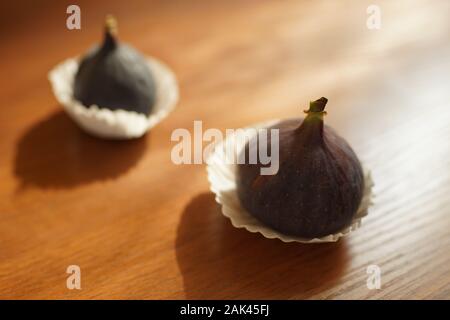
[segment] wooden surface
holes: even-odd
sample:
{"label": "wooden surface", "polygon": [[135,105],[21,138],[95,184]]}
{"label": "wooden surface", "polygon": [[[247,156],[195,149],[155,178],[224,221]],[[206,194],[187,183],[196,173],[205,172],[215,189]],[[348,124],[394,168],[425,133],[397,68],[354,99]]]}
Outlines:
{"label": "wooden surface", "polygon": [[[82,31],[69,31],[65,28],[66,2],[46,1],[38,4],[10,2],[0,4],[0,298],[128,298],[132,299],[201,298],[262,298],[289,299],[322,298],[333,299],[450,298],[450,104],[450,26],[448,1],[377,1],[382,11],[382,29],[377,31],[366,29],[366,8],[372,1],[91,1],[78,2],[82,12]],[[271,119],[299,116],[309,100],[322,96],[329,97],[327,122],[345,136],[374,175],[376,202],[362,228],[335,244],[313,245],[287,244],[233,228],[210,193],[204,165],[174,165],[170,159],[172,130],[179,128],[193,129],[193,120],[203,120],[203,128],[236,128]],[[65,58],[82,53],[101,37],[101,23],[107,12],[118,16],[120,38],[169,64],[179,79],[181,99],[175,112],[142,139],[127,143],[96,140],[81,132],[56,103],[46,78],[48,70]],[[73,264],[81,266],[81,290],[66,289],[66,267]],[[381,268],[382,289],[368,290],[366,268],[374,263]]]}

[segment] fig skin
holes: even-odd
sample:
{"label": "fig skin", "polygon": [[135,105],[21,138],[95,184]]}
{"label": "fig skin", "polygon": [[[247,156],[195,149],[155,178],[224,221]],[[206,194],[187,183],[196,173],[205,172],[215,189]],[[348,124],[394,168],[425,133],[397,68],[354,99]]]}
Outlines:
{"label": "fig skin", "polygon": [[101,46],[97,46],[90,50],[81,60],[74,82],[74,97],[87,107],[94,105],[112,110],[123,109],[121,110],[132,111],[148,116],[151,112],[155,101],[155,82],[143,56],[132,47],[124,44],[120,44],[116,38],[116,24],[114,19],[108,16],[106,25],[104,42]]}
{"label": "fig skin", "polygon": [[[276,124],[269,129],[279,129],[279,171],[274,175],[260,175],[261,164],[240,164],[237,168],[237,193],[243,207],[252,215],[265,224],[282,233],[309,239],[326,236],[337,232],[350,225],[356,213],[362,199],[364,187],[364,179],[362,167],[355,153],[345,140],[338,135],[334,130],[323,123],[324,107],[328,99],[322,98],[311,103],[306,119],[289,119]],[[248,142],[244,150],[248,156],[249,146]],[[268,134],[268,148],[272,145]]]}

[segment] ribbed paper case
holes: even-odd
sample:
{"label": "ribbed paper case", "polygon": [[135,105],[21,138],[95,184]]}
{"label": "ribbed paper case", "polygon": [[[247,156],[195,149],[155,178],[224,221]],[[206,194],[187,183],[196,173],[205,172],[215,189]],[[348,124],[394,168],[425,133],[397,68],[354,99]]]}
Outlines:
{"label": "ribbed paper case", "polygon": [[102,138],[117,139],[128,139],[137,138],[141,136],[167,116],[170,112],[174,110],[178,99],[178,87],[175,75],[171,71],[166,65],[154,58],[150,57],[146,57],[146,62],[155,80],[156,88],[156,101],[151,114],[148,116],[134,112],[123,110],[111,110],[93,105],[88,107],[83,105],[73,97],[73,90],[74,80],[78,67],[79,63],[77,58],[71,58],[64,61],[53,68],[48,75],[55,97],[72,119],[83,129],[91,134]]}
{"label": "ribbed paper case", "polygon": [[[244,228],[249,231],[255,233],[259,233],[265,237],[271,239],[276,238],[284,242],[316,243],[333,242],[355,230],[361,226],[362,218],[368,214],[368,210],[372,202],[372,191],[373,183],[370,172],[363,165],[364,171],[364,182],[365,186],[362,201],[351,225],[336,233],[325,236],[320,238],[308,239],[283,234],[265,225],[251,215],[241,206],[236,189],[236,164],[227,164],[225,150],[235,150],[237,155],[245,145],[245,141],[241,139],[236,139],[236,134],[227,135],[225,141],[216,145],[214,150],[207,160],[207,172],[211,190],[216,195],[215,199],[222,207],[222,213],[231,220],[232,225],[237,228]],[[264,128],[273,125],[279,120],[262,123],[244,129],[248,133],[250,138],[254,130],[248,131],[246,130]]]}

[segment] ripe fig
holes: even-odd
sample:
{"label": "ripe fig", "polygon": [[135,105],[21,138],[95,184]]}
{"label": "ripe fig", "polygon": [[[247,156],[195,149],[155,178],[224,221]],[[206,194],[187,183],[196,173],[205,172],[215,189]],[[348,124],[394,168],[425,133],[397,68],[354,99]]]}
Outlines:
{"label": "ripe fig", "polygon": [[[310,239],[329,235],[337,232],[350,225],[357,211],[363,196],[364,184],[363,170],[357,156],[347,142],[332,129],[324,124],[323,119],[325,113],[324,109],[328,100],[323,97],[311,103],[305,119],[290,119],[282,121],[269,128],[279,130],[279,171],[274,175],[260,175],[261,164],[240,164],[237,168],[237,193],[243,207],[252,215],[263,223],[280,232],[286,234]],[[241,152],[249,153],[249,142]],[[267,149],[271,148],[270,134]]]}
{"label": "ripe fig", "polygon": [[103,44],[92,49],[81,59],[74,83],[74,97],[78,100],[85,106],[96,105],[101,108],[106,108],[112,110],[123,109],[121,110],[132,111],[149,116],[155,101],[155,82],[150,70],[143,56],[132,47],[124,44],[120,44],[116,37],[117,33],[117,25],[116,20],[109,15],[106,20],[105,34]]}

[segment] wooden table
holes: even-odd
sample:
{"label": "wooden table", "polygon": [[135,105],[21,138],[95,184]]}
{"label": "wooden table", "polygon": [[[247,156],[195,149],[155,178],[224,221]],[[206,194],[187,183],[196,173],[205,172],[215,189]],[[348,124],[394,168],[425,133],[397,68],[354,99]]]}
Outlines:
{"label": "wooden table", "polygon": [[[368,1],[313,1],[81,1],[82,30],[66,30],[66,2],[43,1],[36,4],[2,3],[0,25],[0,298],[50,299],[111,298],[141,299],[216,298],[333,299],[450,298],[450,104],[450,26],[448,1],[377,1],[382,13],[382,29],[370,31],[366,26]],[[208,185],[204,165],[174,165],[170,158],[172,130],[179,128],[193,129],[193,120],[203,120],[203,128],[237,128],[270,119],[299,116],[311,98],[329,97],[327,122],[345,136],[374,175],[376,200],[361,228],[337,243],[315,245],[287,244],[231,227],[230,221],[222,216]],[[165,61],[178,76],[181,98],[176,111],[143,138],[132,142],[101,141],[82,133],[64,113],[52,95],[46,73],[64,58],[80,54],[100,38],[103,19],[108,12],[118,16],[120,37],[146,53]],[[81,266],[81,290],[66,289],[66,268],[70,265]],[[381,271],[381,290],[369,290],[366,284],[369,265],[378,265]]]}

